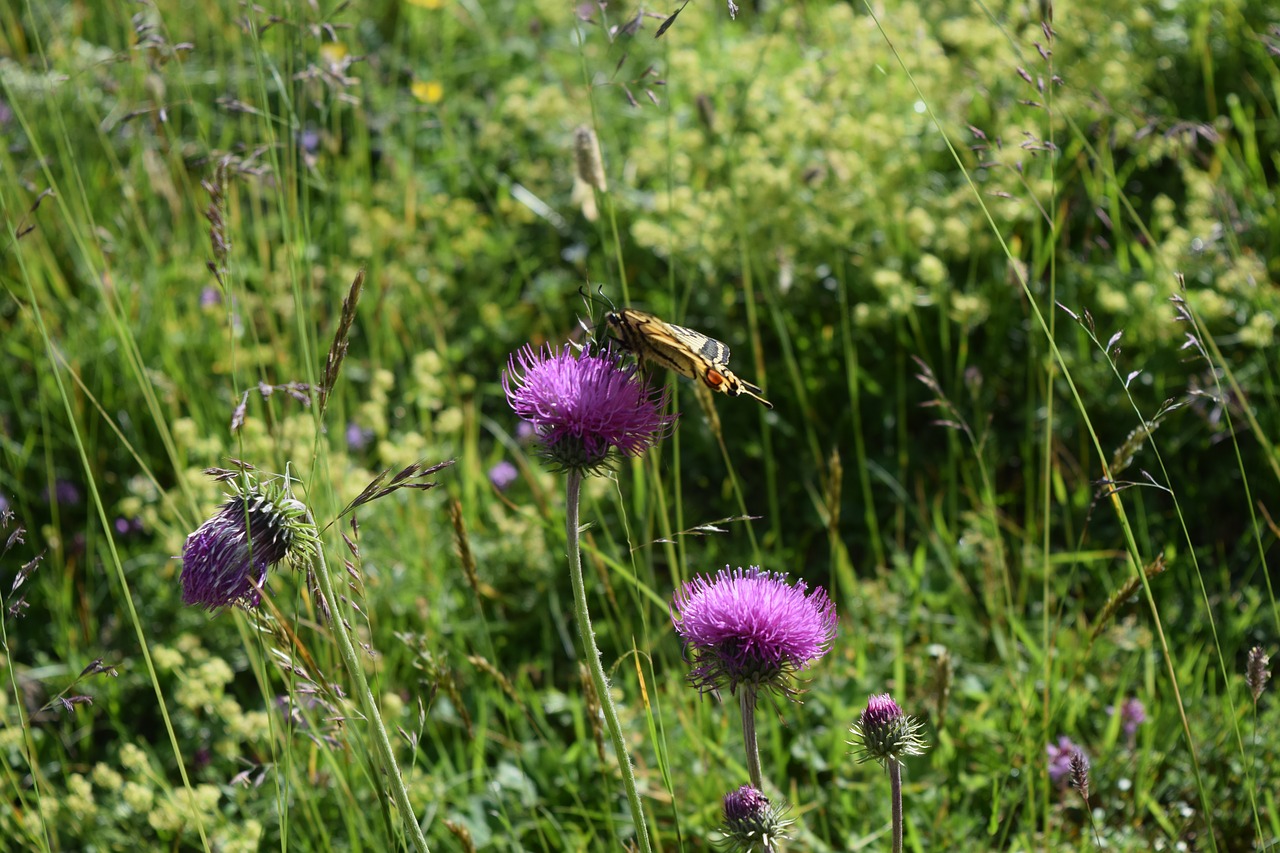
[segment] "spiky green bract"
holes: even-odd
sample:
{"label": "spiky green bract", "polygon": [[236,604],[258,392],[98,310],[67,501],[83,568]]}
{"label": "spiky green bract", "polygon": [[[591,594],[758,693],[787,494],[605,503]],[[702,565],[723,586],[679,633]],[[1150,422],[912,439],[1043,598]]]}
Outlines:
{"label": "spiky green bract", "polygon": [[544,456],[558,468],[596,474],[608,468],[614,455],[639,456],[668,434],[676,418],[664,412],[669,398],[666,391],[655,391],[633,367],[623,367],[620,354],[605,349],[593,352],[587,348],[578,354],[567,345],[558,351],[549,346],[537,351],[528,345],[511,355],[502,382],[510,406],[518,416],[532,423]]}
{"label": "spiky green bract", "polygon": [[217,511],[185,540],[182,556],[182,599],[185,604],[213,610],[234,605],[250,608],[259,605],[268,570],[282,561],[301,561],[318,546],[318,536],[308,518],[305,505],[292,496],[284,478],[265,481],[247,471],[232,479],[220,478],[231,485],[233,494]]}
{"label": "spiky green bract", "polygon": [[819,587],[810,592],[803,580],[792,587],[785,574],[768,572],[756,567],[731,571],[727,567],[713,576],[700,576],[685,584],[675,595],[670,608],[673,625],[685,644],[687,657],[695,665],[688,678],[702,693],[725,687],[733,694],[740,685],[773,689],[791,694],[790,677],[827,653],[837,631],[837,614],[824,588]]}
{"label": "spiky green bract", "polygon": [[786,806],[774,807],[766,796],[751,785],[745,785],[725,795],[723,802],[723,825],[721,829],[723,846],[731,853],[759,853],[776,851],[780,842],[786,838],[786,829],[793,822],[782,818],[786,811]]}
{"label": "spiky green bract", "polygon": [[923,754],[927,745],[919,734],[922,724],[914,718],[904,714],[888,693],[871,696],[857,723],[850,730],[854,740],[849,744],[857,749],[859,764],[873,759],[885,767],[890,762],[902,765],[902,756]]}

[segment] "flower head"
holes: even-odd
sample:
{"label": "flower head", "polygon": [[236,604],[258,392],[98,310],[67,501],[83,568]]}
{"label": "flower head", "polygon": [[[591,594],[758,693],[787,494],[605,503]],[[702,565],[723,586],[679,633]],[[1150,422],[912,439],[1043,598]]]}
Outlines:
{"label": "flower head", "polygon": [[790,586],[786,574],[766,572],[758,567],[730,571],[728,566],[713,577],[700,576],[685,584],[674,596],[671,608],[673,625],[685,644],[686,654],[694,666],[688,680],[705,693],[726,685],[732,694],[741,683],[755,687],[773,687],[788,693],[787,678],[825,655],[835,637],[837,625],[836,609],[821,586],[809,592],[804,580]]}
{"label": "flower head", "polygon": [[374,433],[372,429],[363,427],[355,421],[350,421],[347,426],[345,433],[345,437],[348,448],[354,452],[358,452],[363,451],[374,437]]}
{"label": "flower head", "polygon": [[1064,787],[1072,781],[1072,760],[1077,754],[1084,758],[1083,750],[1066,736],[1060,736],[1057,744],[1047,744],[1046,749],[1049,760],[1048,770],[1051,781],[1060,787]]}
{"label": "flower head", "polygon": [[545,456],[562,469],[595,472],[607,466],[612,450],[626,456],[638,456],[668,433],[675,417],[663,413],[668,398],[665,391],[658,393],[642,380],[634,367],[623,368],[620,355],[607,350],[577,354],[568,345],[558,351],[548,347],[538,352],[528,345],[511,356],[502,382],[508,401],[517,416],[533,423]]}
{"label": "flower head", "polygon": [[491,483],[499,492],[504,491],[518,478],[519,473],[516,467],[510,462],[502,459],[488,470],[488,477]]}
{"label": "flower head", "polygon": [[751,851],[773,851],[778,849],[778,842],[786,838],[785,831],[792,821],[783,819],[786,807],[773,807],[767,797],[751,785],[745,785],[725,795],[723,802],[723,824],[721,832],[728,849],[733,853],[747,853]]}
{"label": "flower head", "polygon": [[855,740],[851,743],[860,752],[859,763],[873,759],[885,767],[889,761],[902,764],[902,756],[923,754],[926,744],[919,734],[921,723],[911,716],[905,715],[889,693],[870,696],[866,707],[850,730]]}
{"label": "flower head", "polygon": [[[1140,699],[1132,697],[1122,703],[1119,710],[1124,734],[1132,747],[1138,728],[1146,719],[1145,708]],[[1107,710],[1108,714],[1115,714],[1115,706],[1108,706]]]}
{"label": "flower head", "polygon": [[294,560],[302,557],[318,543],[304,504],[288,495],[287,488],[260,484],[256,479],[245,475],[245,481],[230,480],[235,493],[218,511],[187,538],[183,548],[181,581],[183,602],[212,610],[237,604],[249,607],[257,606],[268,569],[287,558]]}
{"label": "flower head", "polygon": [[74,506],[79,504],[81,500],[81,493],[74,482],[62,479],[56,479],[52,492],[47,486],[42,492],[43,502]]}

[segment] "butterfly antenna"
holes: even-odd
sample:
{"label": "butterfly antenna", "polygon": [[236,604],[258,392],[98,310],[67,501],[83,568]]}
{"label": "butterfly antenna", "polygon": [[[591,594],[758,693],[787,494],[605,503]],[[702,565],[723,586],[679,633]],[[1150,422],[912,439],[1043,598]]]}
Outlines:
{"label": "butterfly antenna", "polygon": [[[595,294],[590,293],[589,280],[586,287],[580,286],[577,291],[584,301],[589,317],[594,317],[593,305],[597,302],[603,302],[611,312],[616,310],[614,303],[604,294],[603,285],[597,285]],[[601,329],[605,326],[606,321],[604,319],[591,325],[589,325],[579,317],[579,323],[586,332],[592,342],[606,341],[610,339],[601,333]]]}

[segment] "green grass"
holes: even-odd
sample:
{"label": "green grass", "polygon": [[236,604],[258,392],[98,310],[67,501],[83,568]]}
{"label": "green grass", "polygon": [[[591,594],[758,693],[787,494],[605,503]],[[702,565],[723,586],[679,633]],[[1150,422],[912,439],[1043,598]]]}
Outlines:
{"label": "green grass", "polygon": [[[803,701],[762,708],[759,747],[770,796],[790,804],[798,850],[889,849],[886,774],[849,756],[848,730],[872,693],[892,692],[932,745],[904,768],[907,849],[1261,849],[1280,840],[1280,749],[1273,691],[1254,701],[1243,680],[1250,647],[1277,655],[1280,620],[1272,569],[1280,530],[1280,205],[1280,15],[1269,2],[1057,5],[1051,39],[1025,4],[745,4],[734,22],[716,2],[691,4],[657,41],[658,17],[627,33],[635,8],[609,7],[582,21],[571,3],[206,3],[12,3],[0,10],[0,428],[0,491],[26,534],[0,557],[3,616],[0,849],[384,849],[406,842],[352,678],[304,573],[273,573],[265,607],[210,615],[181,605],[177,553],[223,494],[203,470],[235,458],[294,478],[323,527],[382,470],[455,459],[430,492],[398,491],[324,530],[325,553],[430,849],[533,850],[615,850],[634,834],[612,751],[587,698],[566,562],[564,483],[520,436],[500,384],[508,354],[526,343],[578,341],[603,310],[577,295],[586,288],[725,340],[737,375],[763,386],[776,409],[721,397],[708,412],[689,382],[671,380],[681,424],[655,451],[583,486],[584,566],[592,616],[634,761],[655,849],[710,849],[724,794],[747,781],[735,701],[698,697],[667,610],[678,584],[726,566],[760,565],[828,588],[841,614],[836,645],[807,675]],[[287,393],[287,382],[319,387],[347,291],[361,268],[367,276],[339,379],[323,411]],[[608,184],[592,222],[574,199],[574,130],[586,124],[599,135]],[[1046,747],[1066,735],[1092,760],[1090,803],[1050,782]],[[1132,744],[1108,709],[1132,696],[1147,708]],[[486,472],[505,459],[521,476],[499,493]]]}

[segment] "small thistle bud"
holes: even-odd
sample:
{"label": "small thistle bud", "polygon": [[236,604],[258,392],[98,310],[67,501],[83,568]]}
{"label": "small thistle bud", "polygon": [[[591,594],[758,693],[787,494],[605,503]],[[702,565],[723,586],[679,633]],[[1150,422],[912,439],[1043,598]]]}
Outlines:
{"label": "small thistle bud", "polygon": [[1255,705],[1264,691],[1266,683],[1270,679],[1269,664],[1269,657],[1260,646],[1254,646],[1248,654],[1246,672],[1246,683],[1250,690]]}
{"label": "small thistle bud", "polygon": [[1069,760],[1069,772],[1070,784],[1080,795],[1087,805],[1089,797],[1089,761],[1081,750],[1077,749],[1071,753]]}
{"label": "small thistle bud", "polygon": [[244,478],[223,479],[232,485],[234,493],[213,516],[187,537],[183,548],[181,580],[183,603],[213,610],[233,605],[256,607],[260,602],[260,591],[269,569],[284,560],[297,561],[305,558],[319,542],[304,505],[292,497],[286,486],[263,484],[255,477],[246,473]]}
{"label": "small thistle bud", "polygon": [[921,723],[913,718],[904,714],[888,693],[871,696],[866,707],[850,731],[854,738],[850,745],[854,746],[859,754],[858,763],[874,760],[884,766],[891,762],[901,765],[903,756],[923,754],[927,744],[920,736]]}
{"label": "small thistle bud", "polygon": [[724,822],[721,831],[726,846],[730,853],[752,853],[777,850],[779,842],[786,838],[786,830],[792,822],[783,818],[786,807],[773,807],[767,797],[751,785],[744,785],[738,789],[725,795],[723,802],[723,814]]}

